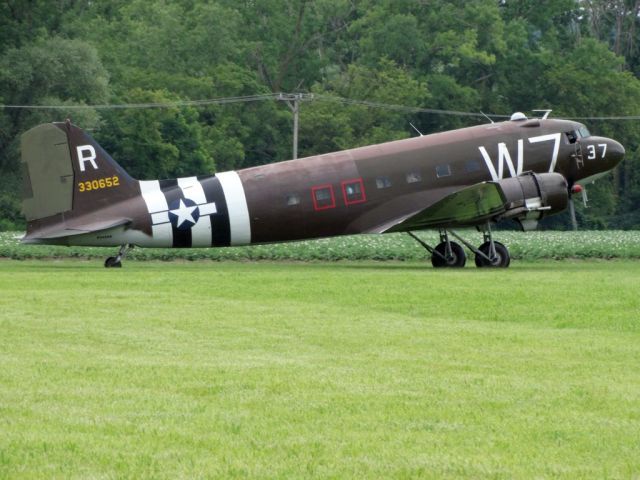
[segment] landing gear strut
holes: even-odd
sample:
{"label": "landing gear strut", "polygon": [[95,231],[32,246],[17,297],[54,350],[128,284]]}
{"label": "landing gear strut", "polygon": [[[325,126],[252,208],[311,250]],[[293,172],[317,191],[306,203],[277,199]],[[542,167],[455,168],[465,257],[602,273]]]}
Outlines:
{"label": "landing gear strut", "polygon": [[105,268],[121,268],[122,266],[121,261],[129,250],[133,249],[133,245],[129,244],[123,244],[120,248],[117,256],[113,257],[109,257],[106,259],[104,264]]}
{"label": "landing gear strut", "polygon": [[453,231],[444,229],[440,229],[440,243],[434,248],[431,247],[411,232],[406,232],[432,254],[431,257],[432,265],[437,268],[444,267],[464,267],[466,260],[466,256],[464,250],[459,243],[449,241],[449,234],[457,239],[475,254],[475,263],[477,267],[492,267],[505,268],[510,265],[510,256],[507,247],[499,242],[493,240],[491,228],[488,222],[482,230],[483,234],[483,243],[477,248],[466,241]]}
{"label": "landing gear strut", "polygon": [[492,235],[489,224],[487,224],[486,229],[483,233],[484,243],[478,247],[478,251],[476,252],[475,261],[477,267],[498,267],[505,268],[510,265],[510,256],[508,250],[505,245],[492,239]]}
{"label": "landing gear strut", "polygon": [[411,232],[407,233],[431,253],[431,261],[434,268],[440,268],[447,267],[460,268],[465,266],[466,262],[466,255],[464,250],[460,244],[449,240],[448,232],[443,229],[440,232],[440,242],[434,249],[424,242]]}

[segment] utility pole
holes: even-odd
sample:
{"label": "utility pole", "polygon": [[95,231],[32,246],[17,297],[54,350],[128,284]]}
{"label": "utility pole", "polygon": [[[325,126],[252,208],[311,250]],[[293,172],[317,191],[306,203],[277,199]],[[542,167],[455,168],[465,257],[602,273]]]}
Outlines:
{"label": "utility pole", "polygon": [[299,105],[300,101],[307,101],[313,99],[313,94],[299,93],[280,93],[277,98],[278,100],[283,101],[287,104],[293,113],[293,146],[292,151],[293,155],[292,159],[297,159],[298,149],[298,138],[299,116]]}

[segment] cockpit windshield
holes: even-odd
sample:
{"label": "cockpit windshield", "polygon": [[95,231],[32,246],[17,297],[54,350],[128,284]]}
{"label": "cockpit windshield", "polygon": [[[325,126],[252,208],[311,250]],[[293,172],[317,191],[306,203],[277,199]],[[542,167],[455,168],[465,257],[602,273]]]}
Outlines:
{"label": "cockpit windshield", "polygon": [[582,125],[581,125],[579,129],[577,130],[578,136],[579,138],[583,138],[588,137],[591,135],[589,131],[586,126]]}
{"label": "cockpit windshield", "polygon": [[591,136],[589,130],[583,124],[578,124],[578,128],[576,130],[572,130],[565,132],[566,140],[571,144],[575,144],[578,139],[587,137]]}

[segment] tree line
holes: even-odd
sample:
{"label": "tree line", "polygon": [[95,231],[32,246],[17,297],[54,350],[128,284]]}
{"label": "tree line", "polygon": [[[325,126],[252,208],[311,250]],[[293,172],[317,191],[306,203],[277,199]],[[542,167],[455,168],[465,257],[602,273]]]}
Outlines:
{"label": "tree line", "polygon": [[[154,103],[174,105],[166,108],[76,108],[48,109],[0,108],[0,230],[24,227],[20,211],[21,184],[19,135],[36,124],[68,118],[91,133],[102,146],[135,177],[143,179],[171,177],[242,168],[291,158],[292,111],[278,100],[197,105],[180,103],[185,100],[251,96],[281,92],[312,92],[318,100],[303,102],[300,108],[299,157],[413,136],[412,123],[424,134],[486,122],[480,117],[386,108],[328,99],[348,99],[438,110],[503,114],[540,108],[553,108],[552,116],[568,118],[639,115],[640,111],[640,0],[104,0],[8,0],[0,4],[0,104],[64,106]],[[627,158],[612,174],[589,187],[590,208],[577,207],[582,228],[640,228],[640,120],[584,120],[591,131],[620,140],[627,148]],[[567,228],[568,216],[561,216],[546,226]]]}

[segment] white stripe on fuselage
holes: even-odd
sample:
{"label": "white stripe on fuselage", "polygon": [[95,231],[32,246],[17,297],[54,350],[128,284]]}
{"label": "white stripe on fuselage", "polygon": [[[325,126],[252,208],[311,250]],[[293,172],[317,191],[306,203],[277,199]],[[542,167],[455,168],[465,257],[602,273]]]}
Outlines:
{"label": "white stripe on fuselage", "polygon": [[208,204],[202,184],[198,181],[197,177],[188,177],[184,178],[178,178],[177,182],[183,193],[184,197],[189,199],[196,203],[199,207],[199,212],[200,216],[196,224],[192,226],[191,230],[192,238],[192,247],[208,247],[212,245],[211,220],[210,214],[216,213],[216,207],[214,202]]}
{"label": "white stripe on fuselage", "polygon": [[[151,181],[139,181],[142,196],[146,204],[149,213],[152,217],[152,219],[157,220],[159,216],[167,215],[167,222],[169,217],[166,213],[168,209],[166,198],[161,190],[158,179]],[[152,240],[148,246],[161,247],[171,247],[173,243],[172,227],[170,223],[152,224]]]}
{"label": "white stripe on fuselage", "polygon": [[216,178],[218,178],[222,187],[226,201],[229,215],[231,245],[244,245],[251,243],[251,232],[249,215],[246,197],[242,183],[237,172],[233,171],[216,173]]}

